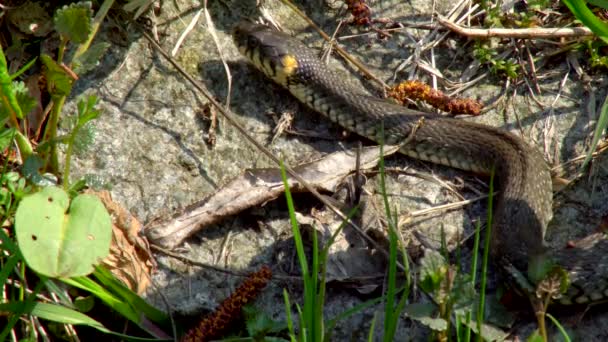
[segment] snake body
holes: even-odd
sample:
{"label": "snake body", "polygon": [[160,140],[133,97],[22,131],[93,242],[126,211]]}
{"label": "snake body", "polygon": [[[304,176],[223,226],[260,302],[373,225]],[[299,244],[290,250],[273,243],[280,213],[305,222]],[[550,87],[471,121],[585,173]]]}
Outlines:
{"label": "snake body", "polygon": [[[514,134],[489,126],[417,111],[368,95],[350,83],[319,60],[317,51],[310,49],[295,38],[262,25],[242,21],[235,28],[233,34],[235,43],[241,53],[259,70],[289,91],[299,100],[336,123],[351,131],[374,141],[392,145],[400,143],[412,135],[413,141],[401,147],[400,152],[413,158],[487,175],[494,169],[498,191],[493,216],[491,251],[493,259],[497,264],[510,265],[526,272],[530,257],[548,252],[544,242],[546,227],[552,216],[552,185],[548,165],[538,151]],[[608,291],[589,284],[589,275],[581,271],[581,265],[572,260],[584,251],[567,251],[556,256],[558,262],[564,262],[574,287],[562,300],[563,304],[584,303],[608,297]]]}

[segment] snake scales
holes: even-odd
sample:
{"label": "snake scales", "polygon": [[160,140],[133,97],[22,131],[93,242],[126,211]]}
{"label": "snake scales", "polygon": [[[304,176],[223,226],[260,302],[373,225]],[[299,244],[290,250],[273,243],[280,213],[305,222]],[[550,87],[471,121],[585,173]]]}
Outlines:
{"label": "snake scales", "polygon": [[[596,239],[576,248],[548,252],[544,242],[546,227],[552,217],[552,184],[548,166],[541,154],[517,136],[494,127],[412,110],[365,94],[331,70],[317,58],[317,52],[306,47],[295,38],[262,25],[240,22],[233,33],[235,43],[242,54],[268,77],[287,89],[302,102],[347,129],[371,140],[379,141],[381,127],[384,127],[384,143],[393,145],[402,142],[414,131],[413,142],[401,147],[400,152],[411,157],[486,175],[494,168],[499,192],[494,210],[491,249],[493,260],[500,265],[511,265],[520,270],[526,271],[530,257],[547,253],[568,272],[571,284],[567,293],[558,300],[563,304],[589,303],[608,300],[608,252],[607,239]],[[419,124],[420,118],[424,118],[423,124]]]}

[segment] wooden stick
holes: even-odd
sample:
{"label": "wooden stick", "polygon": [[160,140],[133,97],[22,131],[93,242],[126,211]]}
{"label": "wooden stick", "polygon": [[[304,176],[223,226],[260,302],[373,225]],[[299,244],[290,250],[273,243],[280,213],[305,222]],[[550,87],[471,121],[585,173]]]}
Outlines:
{"label": "wooden stick", "polygon": [[533,39],[536,38],[551,38],[574,37],[583,37],[592,36],[593,32],[589,29],[585,27],[559,28],[521,28],[517,29],[505,28],[491,28],[487,29],[469,28],[461,26],[441,16],[438,16],[438,20],[441,25],[461,35],[473,38],[489,38],[493,37],[508,38]]}

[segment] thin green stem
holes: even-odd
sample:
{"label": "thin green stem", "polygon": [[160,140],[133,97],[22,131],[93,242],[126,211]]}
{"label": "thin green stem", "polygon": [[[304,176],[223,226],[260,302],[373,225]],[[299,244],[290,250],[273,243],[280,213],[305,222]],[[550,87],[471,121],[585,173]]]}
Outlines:
{"label": "thin green stem", "polygon": [[[44,137],[44,141],[54,141],[57,135],[57,132],[59,117],[66,99],[66,96],[57,96],[53,101],[54,103],[50,113],[49,124],[45,131]],[[50,148],[50,152],[47,158],[50,158],[50,161],[46,160],[48,161],[47,168],[54,172],[59,169],[58,157],[56,144],[51,144]]]}
{"label": "thin green stem", "polygon": [[67,44],[67,40],[64,36],[60,36],[60,44],[58,48],[58,52],[57,61],[58,64],[62,64]]}
{"label": "thin green stem", "polygon": [[[481,232],[481,225],[479,220],[476,225],[474,241],[473,254],[471,269],[471,280],[472,284],[476,284],[476,277],[478,260],[479,248]],[[464,341],[471,341],[471,331],[470,324],[472,316],[471,310],[466,313],[466,325],[467,327],[465,331]]]}
{"label": "thin green stem", "polygon": [[65,163],[63,175],[63,187],[66,192],[69,190],[70,184],[69,177],[70,173],[71,161],[71,157],[73,152],[74,144],[77,134],[80,129],[80,125],[76,125],[70,135],[67,146],[65,158]]}
{"label": "thin green stem", "polygon": [[478,332],[476,340],[480,342],[482,338],[481,333],[481,326],[484,316],[485,298],[486,292],[485,292],[487,281],[487,270],[489,262],[489,254],[492,229],[493,205],[494,183],[495,170],[493,166],[491,171],[489,187],[486,232],[484,244],[484,251],[482,267],[482,276],[480,288],[480,297],[477,315],[477,324]]}

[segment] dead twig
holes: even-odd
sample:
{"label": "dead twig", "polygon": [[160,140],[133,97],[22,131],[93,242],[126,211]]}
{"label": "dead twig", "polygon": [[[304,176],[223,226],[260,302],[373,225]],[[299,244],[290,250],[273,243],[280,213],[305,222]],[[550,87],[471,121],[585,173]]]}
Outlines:
{"label": "dead twig", "polygon": [[215,27],[207,8],[207,0],[204,0],[204,12],[207,24],[208,31],[212,37],[215,44],[217,48],[220,59],[225,70],[226,75],[227,79],[227,92],[225,104],[228,109],[230,108],[230,102],[232,86],[232,76],[222,49],[216,31]]}
{"label": "dead twig", "polygon": [[175,57],[177,53],[183,42],[189,33],[191,32],[198,22],[202,13],[202,10],[199,10],[194,16],[188,25],[182,33],[178,38],[173,49],[172,48],[171,55],[173,57]]}
{"label": "dead twig", "polygon": [[517,29],[505,28],[493,28],[483,29],[463,27],[441,16],[438,16],[438,22],[443,26],[461,35],[472,38],[489,38],[494,37],[505,38],[528,39],[542,38],[585,37],[592,36],[593,32],[589,29],[585,27],[559,28],[521,28]]}

